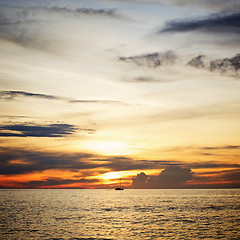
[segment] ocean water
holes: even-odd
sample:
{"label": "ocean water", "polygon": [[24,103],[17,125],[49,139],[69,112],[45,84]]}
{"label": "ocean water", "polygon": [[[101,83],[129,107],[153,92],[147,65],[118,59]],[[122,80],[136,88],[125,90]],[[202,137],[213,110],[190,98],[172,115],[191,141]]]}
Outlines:
{"label": "ocean water", "polygon": [[133,190],[127,189],[123,191],[107,190],[71,190],[62,189],[60,190],[0,190],[0,239],[90,239],[192,239],[240,239],[240,189],[216,190]]}

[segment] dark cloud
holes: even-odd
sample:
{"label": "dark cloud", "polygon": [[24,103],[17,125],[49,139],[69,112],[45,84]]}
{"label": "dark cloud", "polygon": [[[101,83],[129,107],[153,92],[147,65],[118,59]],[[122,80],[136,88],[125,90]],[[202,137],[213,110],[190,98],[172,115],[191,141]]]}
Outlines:
{"label": "dark cloud", "polygon": [[[147,176],[143,171],[133,179],[132,188],[186,188],[191,187],[188,182],[189,180],[199,187],[201,183],[222,182],[226,183],[229,181],[233,181],[233,185],[235,186],[239,180],[239,175],[240,164],[226,164],[219,162],[189,163],[186,168],[186,164],[178,161],[162,160],[155,161],[149,160],[138,160],[122,156],[114,157],[108,156],[106,157],[82,152],[76,153],[44,152],[33,150],[10,148],[0,148],[0,175],[13,175],[34,173],[38,173],[47,170],[56,170],[69,171],[75,174],[74,179],[49,178],[39,181],[31,181],[19,187],[39,187],[59,185],[75,183],[82,183],[91,184],[86,178],[90,176],[93,177],[101,173],[101,174],[112,171],[119,171],[151,169],[165,169],[157,176]],[[192,173],[191,169],[202,169],[201,176]],[[233,169],[223,171],[221,169]],[[12,184],[12,186],[17,186],[17,184]],[[0,185],[4,186],[3,181]],[[207,169],[211,169],[210,173]],[[215,168],[215,172],[211,171]]]}
{"label": "dark cloud", "polygon": [[163,65],[170,65],[174,64],[177,58],[177,57],[174,52],[170,51],[166,51],[168,52],[160,53],[154,53],[141,55],[126,57],[119,57],[119,60],[125,62],[130,62],[134,63],[139,66],[145,67],[156,68]]}
{"label": "dark cloud", "polygon": [[218,59],[210,62],[210,71],[221,71],[219,72],[223,73],[234,71],[237,72],[240,68],[240,54],[238,54],[234,57],[230,58]]}
{"label": "dark cloud", "polygon": [[125,105],[126,103],[120,101],[110,100],[94,100],[76,99],[72,99],[64,97],[52,95],[35,93],[23,91],[0,91],[0,99],[3,100],[15,100],[16,98],[23,97],[30,97],[43,99],[50,100],[56,100],[65,101],[68,103],[94,103],[113,104],[123,104]]}
{"label": "dark cloud", "polygon": [[234,73],[236,77],[238,72],[240,68],[240,54],[238,54],[233,57],[229,58],[218,59],[212,60],[207,57],[208,56],[200,55],[195,57],[188,62],[188,66],[189,65],[196,68],[200,68],[208,70],[212,72],[216,71],[222,74]]}
{"label": "dark cloud", "polygon": [[13,100],[18,97],[31,97],[47,99],[54,100],[61,100],[64,99],[56,96],[44,94],[40,94],[28,92],[22,91],[0,91],[0,99]]}
{"label": "dark cloud", "polygon": [[210,147],[204,147],[201,149],[206,150],[221,150],[224,149],[222,150],[230,149],[228,150],[235,149],[240,149],[240,145],[227,145],[225,146]]}
{"label": "dark cloud", "polygon": [[188,65],[189,65],[196,68],[205,68],[207,67],[206,60],[207,62],[206,57],[205,55],[200,55],[198,56],[197,56],[191,59],[188,63]]}
{"label": "dark cloud", "polygon": [[[23,173],[40,172],[46,170],[53,170],[51,169],[60,170],[69,170],[73,172],[77,172],[78,170],[89,169],[97,168],[99,165],[93,161],[87,161],[86,159],[94,158],[94,155],[86,153],[82,153],[70,154],[64,153],[66,154],[55,152],[44,152],[27,150],[23,149],[11,148],[0,148],[0,174],[6,175],[25,174]],[[23,163],[17,161],[21,160],[24,159]]]}
{"label": "dark cloud", "polygon": [[146,188],[147,188],[147,180],[150,178],[143,172],[142,171],[139,175],[138,173],[136,177],[132,179],[132,187],[135,188],[139,189],[140,187],[140,189],[143,188],[143,189]]}
{"label": "dark cloud", "polygon": [[[47,178],[41,181],[30,181],[26,183],[21,183],[21,188],[31,188],[48,187],[56,187],[60,185],[65,185],[75,183],[86,183],[93,184],[91,183],[96,183],[100,180],[94,179],[88,179],[82,178],[75,180],[77,179],[64,179],[56,177],[50,177],[52,178]],[[20,183],[14,183],[17,185]]]}
{"label": "dark cloud", "polygon": [[[96,179],[88,179],[84,178],[74,179],[65,179],[58,177],[50,177],[43,180],[35,181],[21,182],[13,181],[9,181],[7,186],[5,183],[4,183],[0,181],[0,188],[16,188],[27,189],[46,188],[82,188],[79,186],[71,186],[71,184],[74,184],[78,183],[83,184],[88,184],[97,183],[100,181]],[[70,183],[70,186],[67,185],[69,185]]]}
{"label": "dark cloud", "polygon": [[214,171],[207,172],[209,171],[201,172],[199,176],[196,174],[193,179],[192,184],[187,187],[192,188],[240,188],[240,166],[237,167],[239,168],[229,170],[225,170],[217,169]]}
{"label": "dark cloud", "polygon": [[206,19],[195,20],[175,21],[170,22],[166,24],[165,28],[161,29],[158,33],[167,33],[180,32],[199,31],[217,33],[225,33],[240,34],[240,12],[234,12],[236,13],[228,14],[217,14],[213,15]]}
{"label": "dark cloud", "polygon": [[240,168],[240,164],[236,163],[236,164],[229,163],[213,162],[214,161],[209,162],[205,161],[204,163],[189,163],[188,166],[193,169],[212,169],[216,168],[214,169],[229,168]]}
{"label": "dark cloud", "polygon": [[228,58],[212,59],[211,58],[204,55],[199,55],[191,59],[191,60],[186,64],[192,67],[209,71],[217,73],[222,75],[227,76],[238,78],[240,77],[240,55],[239,53],[232,57]]}
{"label": "dark cloud", "polygon": [[[0,137],[63,137],[75,134],[75,133],[80,129],[73,125],[69,124],[59,124],[41,125],[16,124],[12,124],[8,125],[0,126]],[[83,129],[86,131],[93,131],[93,129]]]}
{"label": "dark cloud", "polygon": [[[109,169],[105,171],[124,171],[131,170],[152,169],[156,169],[163,168],[170,164],[177,164],[177,161],[169,161],[161,160],[157,161],[139,160],[121,156],[115,157],[105,157],[92,154],[84,153],[80,153],[70,154],[66,153],[44,152],[27,150],[23,149],[9,148],[0,148],[0,174],[8,175],[15,174],[21,174],[26,173],[37,172],[46,170],[51,169],[60,169],[65,170],[76,171],[84,169],[92,170],[93,169],[100,168]],[[23,163],[16,161],[16,160],[24,159]]]}
{"label": "dark cloud", "polygon": [[120,156],[122,157],[113,157],[103,160],[107,163],[103,164],[104,167],[109,168],[114,171],[125,171],[130,170],[149,169],[158,169],[170,164],[175,164],[179,163],[176,161],[172,161],[160,160],[156,161],[146,160],[137,160],[130,158]]}
{"label": "dark cloud", "polygon": [[177,165],[171,165],[173,166],[168,166],[158,175],[160,176],[147,176],[143,171],[139,174],[137,174],[137,177],[132,179],[132,187],[135,188],[148,188],[152,189],[159,188],[182,188],[187,181],[192,179],[192,177],[193,173],[192,173],[191,169],[182,167]]}

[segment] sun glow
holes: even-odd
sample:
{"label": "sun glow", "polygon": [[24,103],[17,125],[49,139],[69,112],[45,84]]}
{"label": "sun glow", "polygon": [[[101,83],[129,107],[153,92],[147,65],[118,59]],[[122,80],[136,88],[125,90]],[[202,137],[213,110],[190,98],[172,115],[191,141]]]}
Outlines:
{"label": "sun glow", "polygon": [[86,147],[88,149],[92,149],[90,150],[95,151],[101,154],[108,155],[123,155],[128,154],[130,153],[130,149],[128,144],[124,142],[116,141],[97,141],[93,142],[89,142]]}

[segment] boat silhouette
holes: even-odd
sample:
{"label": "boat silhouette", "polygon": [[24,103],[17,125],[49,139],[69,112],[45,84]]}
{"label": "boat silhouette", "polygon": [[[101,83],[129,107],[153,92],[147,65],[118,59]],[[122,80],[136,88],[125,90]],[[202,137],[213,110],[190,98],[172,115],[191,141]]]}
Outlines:
{"label": "boat silhouette", "polygon": [[120,181],[120,187],[115,188],[115,190],[124,190],[124,188],[122,188],[121,183],[121,178]]}

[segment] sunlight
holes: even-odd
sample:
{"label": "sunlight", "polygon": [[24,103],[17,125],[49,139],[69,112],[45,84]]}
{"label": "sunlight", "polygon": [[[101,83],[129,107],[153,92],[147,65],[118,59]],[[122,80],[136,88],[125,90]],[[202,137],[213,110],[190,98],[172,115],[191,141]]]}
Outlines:
{"label": "sunlight", "polygon": [[97,152],[101,154],[110,155],[122,155],[129,154],[130,152],[129,146],[125,142],[115,141],[97,141],[95,142],[89,142],[86,147],[87,148]]}

